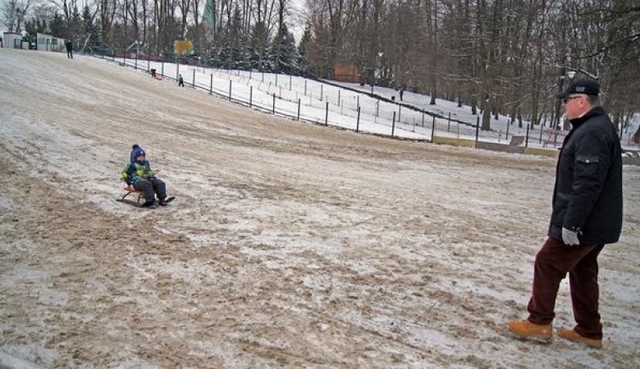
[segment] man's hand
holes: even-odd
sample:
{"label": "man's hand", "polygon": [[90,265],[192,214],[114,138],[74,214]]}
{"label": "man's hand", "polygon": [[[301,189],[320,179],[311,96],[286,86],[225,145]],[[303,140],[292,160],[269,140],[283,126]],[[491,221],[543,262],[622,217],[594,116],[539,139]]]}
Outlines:
{"label": "man's hand", "polygon": [[580,242],[578,238],[578,232],[569,230],[570,229],[562,228],[562,236],[563,242],[567,245],[571,246],[575,246],[580,244]]}

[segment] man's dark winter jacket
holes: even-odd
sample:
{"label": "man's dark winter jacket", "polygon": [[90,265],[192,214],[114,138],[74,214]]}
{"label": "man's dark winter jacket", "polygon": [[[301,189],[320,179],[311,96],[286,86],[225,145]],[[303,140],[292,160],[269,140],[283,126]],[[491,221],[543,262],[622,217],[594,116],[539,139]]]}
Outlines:
{"label": "man's dark winter jacket", "polygon": [[596,107],[582,117],[571,121],[573,128],[564,140],[556,170],[556,180],[553,197],[553,208],[548,235],[562,241],[562,227],[579,232],[579,240],[584,244],[605,244],[618,242],[621,233],[623,200],[622,193],[622,155],[620,142],[613,125],[602,108]]}

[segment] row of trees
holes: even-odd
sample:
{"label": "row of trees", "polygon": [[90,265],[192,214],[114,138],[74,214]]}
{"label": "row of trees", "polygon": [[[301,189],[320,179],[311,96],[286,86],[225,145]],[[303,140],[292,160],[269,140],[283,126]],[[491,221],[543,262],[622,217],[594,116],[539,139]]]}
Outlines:
{"label": "row of trees", "polygon": [[[537,124],[551,125],[558,120],[559,107],[550,96],[568,82],[568,71],[577,71],[577,79],[589,74],[599,77],[606,106],[613,115],[617,125],[628,121],[631,113],[640,110],[640,84],[637,79],[640,68],[640,7],[635,0],[307,0],[301,19],[306,28],[297,46],[288,26],[294,22],[292,0],[95,0],[79,8],[77,0],[7,0],[3,13],[4,22],[11,31],[46,32],[71,39],[82,47],[102,48],[123,51],[137,41],[143,51],[152,55],[171,55],[174,40],[191,39],[202,58],[223,67],[312,75],[331,79],[336,63],[357,65],[366,82],[429,93],[434,105],[441,98],[471,105],[474,112],[481,111],[483,129],[490,129],[491,115],[508,114],[515,120],[527,119]],[[203,22],[203,13],[209,4],[212,10],[207,22]]]}
{"label": "row of trees", "polygon": [[224,67],[245,69],[250,68],[285,73],[297,74],[304,73],[300,66],[301,60],[294,38],[288,26],[291,9],[290,0],[222,0],[211,1],[214,23],[210,24],[203,23],[203,11],[206,4],[204,0],[96,0],[92,5],[85,2],[79,4],[78,0],[7,0],[2,11],[1,19],[10,32],[26,32],[26,39],[34,41],[38,32],[50,33],[56,36],[70,39],[81,48],[101,49],[116,52],[140,48],[144,52],[154,56],[167,57],[173,55],[173,43],[177,40],[189,39],[194,43],[198,55],[203,59]]}
{"label": "row of trees", "polygon": [[602,84],[605,105],[614,116],[616,125],[627,122],[632,113],[640,110],[640,4],[635,0],[347,0],[307,0],[313,45],[307,62],[328,74],[336,60],[356,61],[365,72],[373,71],[378,84],[412,88],[430,93],[434,105],[437,97],[468,104],[482,111],[482,128],[490,129],[491,113],[509,114],[513,119],[525,118],[536,124],[556,122],[559,107],[551,97],[561,84],[567,85],[569,71],[577,71],[575,78],[583,78],[588,75],[597,76]]}

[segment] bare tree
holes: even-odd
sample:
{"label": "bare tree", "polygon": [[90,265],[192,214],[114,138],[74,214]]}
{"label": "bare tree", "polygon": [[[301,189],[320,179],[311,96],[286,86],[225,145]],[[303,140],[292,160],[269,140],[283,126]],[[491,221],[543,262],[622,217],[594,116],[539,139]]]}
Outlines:
{"label": "bare tree", "polygon": [[19,33],[22,31],[22,27],[25,21],[26,16],[32,3],[32,0],[8,0],[4,5],[2,12],[3,22],[6,27],[7,27],[9,32],[14,32]]}

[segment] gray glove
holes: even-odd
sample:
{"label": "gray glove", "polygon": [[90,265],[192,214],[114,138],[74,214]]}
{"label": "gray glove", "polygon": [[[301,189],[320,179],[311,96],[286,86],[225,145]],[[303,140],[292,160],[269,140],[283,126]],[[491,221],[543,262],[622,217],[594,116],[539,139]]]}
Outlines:
{"label": "gray glove", "polygon": [[578,232],[569,230],[570,229],[562,228],[562,237],[564,244],[571,246],[575,246],[580,244],[580,242],[578,238]]}

